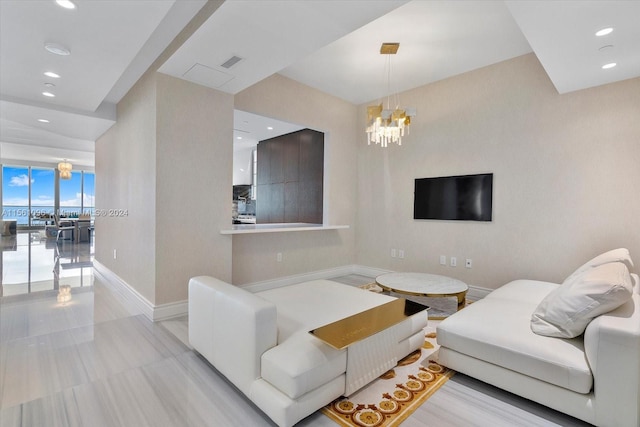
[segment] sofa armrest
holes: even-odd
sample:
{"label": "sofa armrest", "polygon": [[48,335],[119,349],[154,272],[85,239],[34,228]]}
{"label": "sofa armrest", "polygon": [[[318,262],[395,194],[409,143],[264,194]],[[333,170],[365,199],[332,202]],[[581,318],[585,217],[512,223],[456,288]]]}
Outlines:
{"label": "sofa armrest", "polygon": [[599,316],[591,322],[586,329],[584,336],[584,342],[586,355],[594,376],[595,413],[597,425],[640,425],[640,295],[634,294],[632,300],[612,312]]}
{"label": "sofa armrest", "polygon": [[199,276],[189,280],[189,340],[194,349],[201,353],[208,361],[244,393],[248,394],[252,383],[260,376],[260,360],[263,353],[277,344],[277,310],[274,304],[250,292],[209,276]]}

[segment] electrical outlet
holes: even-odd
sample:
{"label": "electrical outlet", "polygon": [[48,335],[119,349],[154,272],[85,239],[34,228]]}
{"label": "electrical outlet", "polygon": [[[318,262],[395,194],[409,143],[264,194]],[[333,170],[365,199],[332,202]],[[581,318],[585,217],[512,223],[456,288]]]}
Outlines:
{"label": "electrical outlet", "polygon": [[456,267],[457,265],[457,258],[455,257],[450,257],[450,266],[452,267]]}
{"label": "electrical outlet", "polygon": [[404,251],[403,249],[399,249],[398,252],[398,258],[404,259],[405,253],[404,255]]}
{"label": "electrical outlet", "polygon": [[441,255],[439,261],[440,265],[442,265],[446,266],[447,262],[446,257],[445,255]]}
{"label": "electrical outlet", "polygon": [[282,253],[280,252],[278,252],[276,257],[277,261],[278,262],[282,262],[283,256],[282,258]]}
{"label": "electrical outlet", "polygon": [[468,259],[468,257],[465,262],[465,267],[468,268],[472,268],[472,259]]}
{"label": "electrical outlet", "polygon": [[396,250],[397,249],[393,248],[391,250],[391,257],[394,258],[396,257]]}

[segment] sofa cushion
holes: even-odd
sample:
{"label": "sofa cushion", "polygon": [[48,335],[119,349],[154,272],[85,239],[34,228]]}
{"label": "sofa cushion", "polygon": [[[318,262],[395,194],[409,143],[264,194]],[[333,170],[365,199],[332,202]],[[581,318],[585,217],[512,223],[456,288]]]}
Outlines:
{"label": "sofa cushion", "polygon": [[[309,334],[311,330],[396,299],[389,296],[366,291],[355,287],[328,280],[315,280],[259,292],[255,294],[277,305],[278,345],[263,354],[261,376],[290,397],[295,399],[346,372],[347,361],[346,350],[336,350]],[[406,319],[407,326],[411,325],[411,319]]]}
{"label": "sofa cushion", "polygon": [[282,343],[290,336],[299,331],[307,332],[319,327],[388,302],[397,298],[364,290],[351,286],[328,280],[315,280],[259,292],[255,294],[265,299],[272,302],[277,306],[278,318],[278,343]]}
{"label": "sofa cushion", "polygon": [[630,299],[632,294],[632,284],[630,275],[626,265],[620,262],[612,262],[588,269],[577,275],[570,281],[564,283],[542,300],[533,313],[531,319],[531,330],[537,334],[553,337],[572,338],[582,334],[590,321],[595,317],[615,309]]}
{"label": "sofa cushion", "polygon": [[585,356],[582,339],[558,339],[541,336],[533,333],[530,328],[530,313],[532,308],[538,301],[524,302],[487,297],[470,305],[441,322],[437,328],[438,343],[442,346],[464,354],[579,393],[589,393],[593,384],[593,377]]}
{"label": "sofa cushion", "polygon": [[325,344],[304,330],[289,337],[286,341],[267,351],[262,356],[261,376],[293,400],[345,373],[347,364],[347,349],[338,350]]}
{"label": "sofa cushion", "polygon": [[565,280],[563,283],[567,283],[572,281],[576,277],[582,273],[592,268],[605,264],[613,262],[621,262],[626,264],[629,269],[633,269],[633,262],[630,256],[628,249],[624,248],[619,248],[617,249],[611,250],[597,256],[588,261],[577,269],[570,275]]}

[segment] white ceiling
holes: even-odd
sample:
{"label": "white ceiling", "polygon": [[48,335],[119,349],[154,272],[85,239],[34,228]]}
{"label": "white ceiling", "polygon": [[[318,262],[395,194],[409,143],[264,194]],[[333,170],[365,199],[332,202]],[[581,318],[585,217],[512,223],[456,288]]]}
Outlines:
{"label": "white ceiling", "polygon": [[[216,88],[229,93],[236,93],[298,61],[406,2],[406,0],[372,1],[352,0],[327,1],[251,0],[231,0],[224,3],[158,71]],[[228,70],[219,66],[234,55],[244,59]],[[189,72],[197,63],[206,69],[193,78]]]}
{"label": "white ceiling", "polygon": [[407,3],[365,26],[282,70],[281,74],[354,103],[360,104],[387,96],[386,56],[379,53],[380,45],[384,42],[400,42],[400,47],[397,54],[391,58],[391,75],[394,82],[392,92],[398,92],[406,90],[531,52],[529,45],[510,15],[502,1],[418,1]]}
{"label": "white ceiling", "polygon": [[[77,9],[69,10],[59,7],[54,0],[0,0],[0,156],[6,160],[56,163],[65,157],[77,166],[93,166],[94,141],[116,121],[115,105],[166,47],[201,8],[206,1],[143,0],[107,1],[77,0]],[[44,45],[51,42],[61,44],[72,52],[69,56],[57,56],[45,50]],[[50,78],[43,75],[46,70],[59,74],[61,78]],[[55,94],[56,98],[46,98],[41,93],[46,90]],[[39,123],[37,119],[47,119],[50,123]],[[52,88],[45,87],[45,83],[55,84]]]}
{"label": "white ceiling", "polygon": [[[391,89],[402,91],[534,51],[560,94],[640,76],[640,24],[640,1],[504,1],[348,0],[227,0],[161,67],[159,71],[234,94],[276,72],[359,105],[386,96],[384,57],[377,52],[382,42],[401,42],[399,53],[392,58],[392,77],[399,83]],[[31,160],[54,163],[65,157],[78,164],[93,164],[93,142],[115,122],[115,105],[204,4],[206,0],[143,0],[113,1],[76,0],[77,10],[63,10],[52,0],[0,0],[0,156],[6,160]],[[43,50],[46,42],[61,43],[71,50],[71,56],[58,57]],[[54,83],[55,98],[49,99],[41,95],[46,82]],[[608,37],[596,38],[594,32],[607,25],[616,28]],[[229,69],[220,66],[233,55],[243,59]],[[48,79],[41,73],[50,69],[62,75],[61,79]],[[604,61],[615,60],[619,65],[609,71],[600,68]],[[48,125],[37,122],[38,118],[50,119]]]}
{"label": "white ceiling", "polygon": [[[570,0],[522,1],[507,1],[507,6],[556,88],[561,94],[640,76],[640,1],[635,0],[581,1]],[[594,32],[607,27],[614,27],[614,32],[603,37],[595,37]],[[617,62],[617,67],[604,71],[601,66],[610,62]]]}
{"label": "white ceiling", "polygon": [[234,110],[234,151],[249,149],[253,148],[261,141],[297,131],[305,128],[305,126],[286,122],[239,110]]}

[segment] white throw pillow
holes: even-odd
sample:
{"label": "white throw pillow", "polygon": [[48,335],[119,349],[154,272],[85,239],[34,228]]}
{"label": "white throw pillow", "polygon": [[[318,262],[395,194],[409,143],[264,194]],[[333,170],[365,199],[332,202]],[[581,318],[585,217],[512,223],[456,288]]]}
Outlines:
{"label": "white throw pillow", "polygon": [[563,284],[544,298],[533,313],[531,320],[531,328],[534,333],[547,336],[565,338],[572,338],[582,334],[590,321],[594,318],[618,307],[630,299],[632,294],[632,283],[629,271],[626,265],[620,262],[612,262],[588,269],[579,274],[572,280]]}
{"label": "white throw pillow", "polygon": [[563,283],[567,283],[573,280],[577,276],[587,270],[601,265],[613,262],[622,262],[626,264],[630,270],[633,268],[633,262],[630,256],[628,249],[624,248],[620,248],[611,250],[597,256],[587,262],[574,271],[571,275],[567,277]]}

